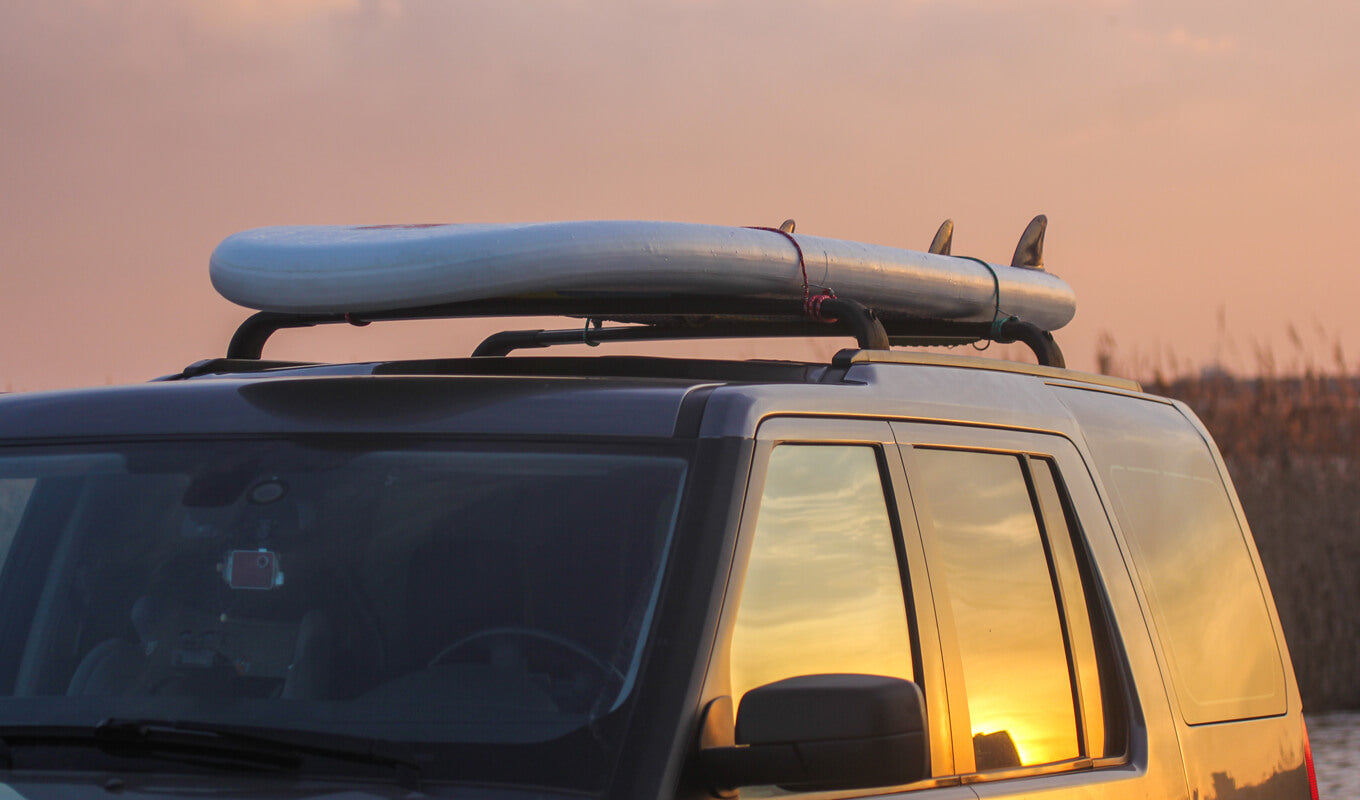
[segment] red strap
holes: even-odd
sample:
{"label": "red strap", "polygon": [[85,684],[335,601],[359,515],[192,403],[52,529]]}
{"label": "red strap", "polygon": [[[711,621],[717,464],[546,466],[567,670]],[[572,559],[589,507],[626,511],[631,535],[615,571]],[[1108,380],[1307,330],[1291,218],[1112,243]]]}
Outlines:
{"label": "red strap", "polygon": [[823,302],[829,299],[836,299],[834,292],[828,290],[824,293],[810,296],[805,296],[804,303],[804,310],[805,314],[814,320],[825,323],[833,323],[837,321],[837,318],[824,316],[820,308]]}
{"label": "red strap", "polygon": [[798,256],[798,262],[802,279],[804,313],[813,320],[826,323],[835,323],[837,319],[823,316],[820,309],[823,302],[828,299],[836,299],[834,291],[827,289],[816,295],[811,294],[804,253],[798,241],[790,232],[777,228],[757,226],[748,226],[749,229],[776,233],[784,237],[793,244]]}

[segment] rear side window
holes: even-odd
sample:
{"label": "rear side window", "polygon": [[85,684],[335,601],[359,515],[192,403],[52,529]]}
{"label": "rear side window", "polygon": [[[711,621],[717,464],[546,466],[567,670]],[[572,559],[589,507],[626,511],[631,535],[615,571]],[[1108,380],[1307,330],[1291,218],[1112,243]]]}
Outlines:
{"label": "rear side window", "polygon": [[1124,752],[1124,724],[1112,659],[1113,648],[1106,625],[1096,621],[1103,619],[1103,610],[1092,588],[1096,580],[1091,576],[1083,577],[1081,565],[1090,563],[1083,551],[1079,556],[1077,543],[1080,539],[1074,515],[1065,499],[1055,464],[1047,459],[1029,458],[1030,475],[1047,530],[1047,539],[1066,616],[1072,667],[1079,689],[1086,745],[1084,752],[1095,757],[1114,756]]}
{"label": "rear side window", "polygon": [[1073,681],[1057,592],[1057,577],[1051,568],[1044,537],[1019,457],[1013,455],[919,448],[915,451],[916,487],[924,489],[939,567],[945,580],[961,661],[977,771],[1037,765],[1074,759],[1082,755]]}
{"label": "rear side window", "polygon": [[1245,535],[1206,441],[1176,407],[1159,402],[1075,389],[1058,391],[1081,425],[1128,542],[1167,657],[1184,719],[1192,725],[1280,714],[1286,711],[1283,667],[1262,588]]}

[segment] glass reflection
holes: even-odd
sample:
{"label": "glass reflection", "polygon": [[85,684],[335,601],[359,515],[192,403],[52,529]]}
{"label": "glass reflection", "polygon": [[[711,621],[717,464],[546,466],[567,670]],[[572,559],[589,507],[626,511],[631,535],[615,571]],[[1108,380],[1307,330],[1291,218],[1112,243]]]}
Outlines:
{"label": "glass reflection", "polygon": [[1174,406],[1095,392],[1068,390],[1061,396],[1081,423],[1125,535],[1171,664],[1183,716],[1193,724],[1284,713],[1284,673],[1271,621],[1243,530],[1206,442]]}
{"label": "glass reflection", "polygon": [[[0,543],[13,551],[0,574],[0,726],[86,729],[109,717],[279,731],[287,738],[323,732],[410,756],[432,781],[511,782],[571,793],[598,793],[629,733],[635,684],[651,629],[688,465],[678,449],[655,444],[429,441],[336,435],[275,440],[255,438],[110,443],[9,449],[0,456]],[[359,774],[332,759],[309,759],[299,768],[313,777],[338,768],[350,779]]]}
{"label": "glass reflection", "polygon": [[732,695],[737,702],[750,689],[792,676],[827,673],[864,673],[913,679],[908,625],[892,531],[875,448],[867,446],[780,445],[772,451],[733,637],[731,657]]}
{"label": "glass reflection", "polygon": [[[1270,700],[1280,695],[1281,668],[1254,570],[1242,545],[1240,530],[1220,482],[1180,473],[1111,466],[1109,473],[1119,499],[1119,511],[1133,530],[1166,532],[1161,535],[1139,536],[1134,551],[1142,556],[1148,575],[1145,585],[1160,612],[1158,622],[1175,651],[1176,671],[1187,700],[1205,710],[1190,714],[1193,721],[1209,721],[1239,716],[1223,706]],[[1176,608],[1196,610],[1192,613],[1166,613]],[[1283,712],[1283,703],[1268,707]]]}
{"label": "glass reflection", "polygon": [[914,452],[921,475],[913,476],[927,498],[935,539],[935,557],[942,561],[931,569],[945,575],[961,658],[978,770],[1047,763],[1079,756],[1072,683],[1050,569],[1029,492],[1017,457],[987,453],[920,449]]}
{"label": "glass reflection", "polygon": [[0,567],[4,567],[14,534],[35,482],[34,479],[0,479]]}
{"label": "glass reflection", "polygon": [[1031,475],[1048,530],[1048,541],[1064,597],[1068,621],[1069,643],[1080,689],[1085,738],[1085,753],[1092,756],[1111,755],[1105,733],[1105,711],[1101,677],[1092,631],[1091,614],[1077,563],[1073,540],[1074,532],[1070,526],[1057,485],[1056,466],[1044,459],[1031,459]]}

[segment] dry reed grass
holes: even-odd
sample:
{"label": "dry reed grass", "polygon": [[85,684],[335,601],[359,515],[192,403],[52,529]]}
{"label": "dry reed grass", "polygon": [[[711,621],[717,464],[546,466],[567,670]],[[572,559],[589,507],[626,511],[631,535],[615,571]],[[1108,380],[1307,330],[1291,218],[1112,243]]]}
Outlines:
{"label": "dry reed grass", "polygon": [[1200,417],[1219,445],[1252,529],[1286,635],[1305,708],[1311,711],[1360,708],[1360,503],[1360,379],[1348,370],[1339,345],[1333,349],[1331,363],[1324,369],[1305,354],[1301,338],[1290,332],[1297,353],[1285,370],[1269,350],[1256,348],[1256,378],[1235,377],[1223,370],[1205,370],[1195,375],[1143,363],[1130,369],[1119,364],[1112,339],[1104,338],[1099,356],[1102,371],[1141,379],[1147,391],[1184,400]]}

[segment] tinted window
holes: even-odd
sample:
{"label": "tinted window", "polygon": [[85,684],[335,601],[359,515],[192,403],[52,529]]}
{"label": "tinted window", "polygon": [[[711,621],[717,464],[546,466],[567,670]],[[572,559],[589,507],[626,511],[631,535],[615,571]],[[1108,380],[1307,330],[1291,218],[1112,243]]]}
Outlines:
{"label": "tinted window", "polygon": [[1264,597],[1243,531],[1207,443],[1177,408],[1163,403],[1081,390],[1059,392],[1080,423],[1131,550],[1171,667],[1183,716],[1192,724],[1278,714],[1285,711],[1283,668]]}
{"label": "tinted window", "polygon": [[[688,462],[668,445],[412,442],[329,436],[325,441],[229,440],[10,450],[0,453],[0,486],[28,497],[0,583],[0,726],[91,726],[111,717],[325,732],[410,755],[438,778],[597,790],[620,741],[654,610]],[[336,769],[321,759],[304,769]]]}
{"label": "tinted window", "polygon": [[933,532],[931,575],[943,574],[960,653],[977,769],[986,770],[1059,761],[1080,756],[1072,680],[1054,582],[1033,501],[1018,457],[990,453],[921,449],[914,452],[913,495],[921,488],[930,524],[922,527]]}
{"label": "tinted window", "polygon": [[862,673],[913,679],[908,625],[892,527],[881,476],[877,448],[866,446],[821,446],[783,445],[773,448],[761,500],[732,643],[731,658],[732,697],[736,703],[749,689],[792,676],[831,673]]}
{"label": "tinted window", "polygon": [[[1079,688],[1080,716],[1084,721],[1084,753],[1092,756],[1115,755],[1122,752],[1122,719],[1118,716],[1121,709],[1117,699],[1105,697],[1114,693],[1113,667],[1098,656],[1097,638],[1104,630],[1093,626],[1092,621],[1103,617],[1094,586],[1085,585],[1077,554],[1078,530],[1068,514],[1054,464],[1046,459],[1029,459],[1031,475],[1044,522],[1052,560],[1059,582],[1073,667]],[[1110,722],[1111,735],[1107,736],[1107,715]]]}
{"label": "tinted window", "polygon": [[0,568],[4,565],[11,545],[13,536],[27,503],[35,481],[31,478],[11,479],[0,476]]}

